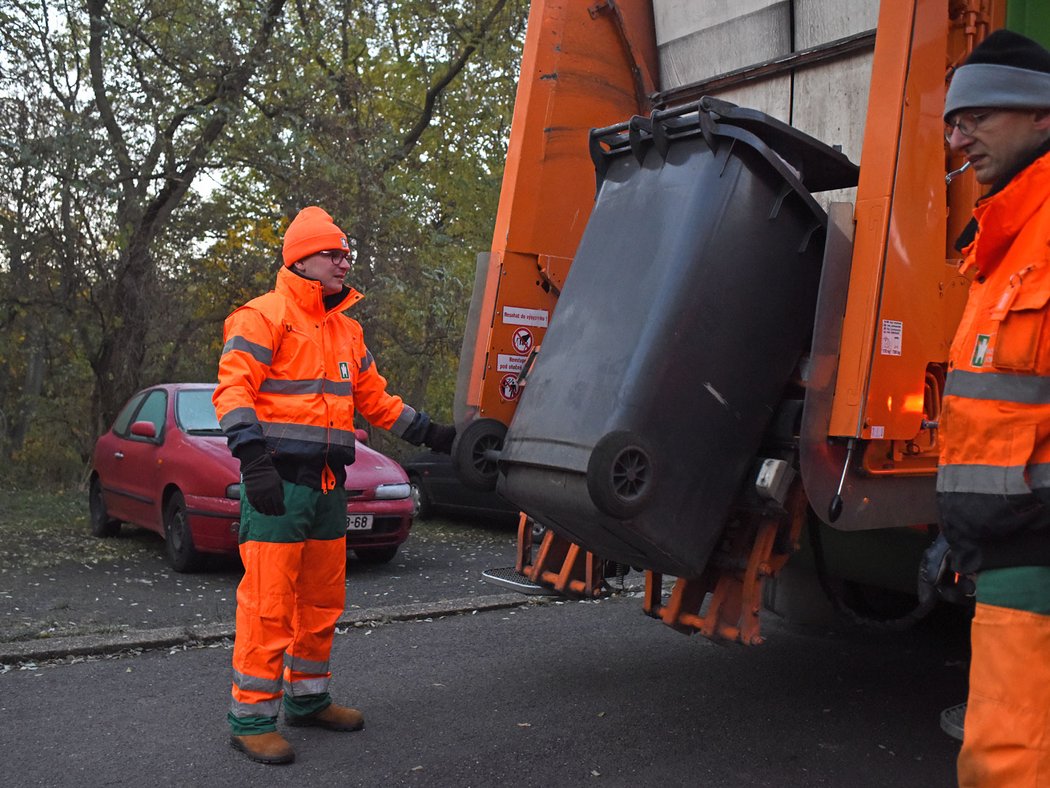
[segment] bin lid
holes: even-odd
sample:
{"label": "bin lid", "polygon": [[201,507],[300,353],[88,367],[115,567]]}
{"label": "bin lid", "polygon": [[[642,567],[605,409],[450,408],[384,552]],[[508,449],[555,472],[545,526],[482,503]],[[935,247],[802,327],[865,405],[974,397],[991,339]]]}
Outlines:
{"label": "bin lid", "polygon": [[703,135],[738,136],[725,127],[732,127],[751,135],[789,166],[804,189],[811,193],[857,186],[860,168],[840,151],[801,131],[767,114],[712,97],[703,97],[700,101],[667,110],[654,111],[650,117],[636,117],[626,122],[591,131],[591,152],[600,184],[608,165],[608,159],[632,150],[640,159],[642,149],[651,143],[664,150],[676,138]]}
{"label": "bin lid", "polygon": [[711,97],[703,97],[699,103],[700,107],[707,110],[720,123],[732,125],[752,132],[800,172],[803,185],[812,193],[856,186],[859,178],[859,167],[848,159],[841,151],[773,117],[754,109],[743,108],[729,102]]}

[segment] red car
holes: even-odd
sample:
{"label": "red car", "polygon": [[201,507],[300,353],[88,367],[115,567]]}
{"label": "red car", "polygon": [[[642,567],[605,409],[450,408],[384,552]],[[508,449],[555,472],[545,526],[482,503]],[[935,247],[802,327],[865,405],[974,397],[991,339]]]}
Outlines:
{"label": "red car", "polygon": [[[170,384],[151,387],[134,395],[119,413],[109,431],[99,438],[94,449],[89,496],[91,530],[96,537],[116,536],[123,521],[155,531],[165,538],[168,557],[176,572],[190,572],[200,567],[204,553],[237,553],[240,504],[239,464],[229,451],[211,401],[214,384]],[[356,460],[347,470],[347,542],[362,562],[383,563],[392,560],[410,532],[414,510],[412,489],[403,470],[397,463],[365,445],[366,434],[359,430]]]}

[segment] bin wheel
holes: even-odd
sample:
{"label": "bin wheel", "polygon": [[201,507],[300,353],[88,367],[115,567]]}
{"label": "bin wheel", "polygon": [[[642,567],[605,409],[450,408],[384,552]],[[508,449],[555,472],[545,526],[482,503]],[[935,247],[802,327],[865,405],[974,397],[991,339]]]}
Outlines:
{"label": "bin wheel", "polygon": [[507,431],[506,425],[494,419],[483,418],[472,422],[456,436],[452,450],[452,459],[457,476],[466,487],[481,491],[491,491],[495,489],[498,475],[498,456],[503,447]]}
{"label": "bin wheel", "polygon": [[587,487],[592,500],[599,510],[617,519],[626,519],[636,516],[646,507],[652,496],[655,482],[652,453],[634,434],[624,431],[608,433],[598,441],[591,453],[587,471]]}

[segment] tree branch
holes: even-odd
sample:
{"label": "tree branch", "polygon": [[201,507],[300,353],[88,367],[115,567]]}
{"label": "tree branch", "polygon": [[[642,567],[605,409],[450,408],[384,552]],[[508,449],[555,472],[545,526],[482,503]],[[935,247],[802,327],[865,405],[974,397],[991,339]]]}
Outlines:
{"label": "tree branch", "polygon": [[237,103],[243,98],[250,80],[265,56],[286,0],[269,0],[257,38],[243,62],[222,76],[213,94],[216,108],[187,157],[181,169],[167,175],[165,184],[146,208],[143,218],[143,228],[151,239],[156,230],[178,204],[188,189],[196,175],[206,162],[208,154],[228,123]]}
{"label": "tree branch", "polygon": [[87,0],[87,7],[89,15],[89,65],[92,87],[97,107],[115,156],[117,165],[121,175],[122,190],[126,200],[131,200],[134,170],[123,133],[116,119],[112,105],[107,95],[104,79],[102,47],[106,26],[103,16],[107,0]]}
{"label": "tree branch", "polygon": [[448,66],[443,74],[427,89],[422,110],[416,122],[406,135],[398,149],[386,157],[380,164],[380,172],[385,172],[408,157],[432,121],[437,101],[441,94],[455,79],[461,72],[470,58],[488,34],[496,19],[505,7],[507,0],[496,0],[492,8],[478,27],[473,30],[464,49]]}

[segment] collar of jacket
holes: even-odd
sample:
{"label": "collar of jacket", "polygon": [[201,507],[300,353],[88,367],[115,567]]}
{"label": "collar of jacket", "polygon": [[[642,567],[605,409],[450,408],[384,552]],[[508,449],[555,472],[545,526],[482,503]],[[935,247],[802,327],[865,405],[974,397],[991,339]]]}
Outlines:
{"label": "collar of jacket", "polygon": [[[994,183],[988,192],[977,200],[975,207],[992,198],[1008,186],[1023,171],[1050,151],[1050,140],[1047,140],[1029,156],[1022,160],[1018,166]],[[967,249],[973,242],[979,229],[976,217],[972,217],[955,242],[954,246],[957,251],[967,254]]]}
{"label": "collar of jacket", "polygon": [[987,277],[1000,263],[1013,241],[1025,225],[1050,197],[1050,153],[1045,153],[1015,176],[999,190],[980,200],[974,210],[974,218],[980,228],[972,245],[965,250],[969,256],[963,267],[968,268],[972,265],[978,275]]}
{"label": "collar of jacket", "polygon": [[344,285],[341,297],[335,305],[326,309],[324,305],[323,288],[319,282],[296,275],[286,267],[282,267],[278,272],[275,289],[279,293],[299,304],[304,310],[321,315],[344,311],[361,300],[365,296],[354,289]]}

